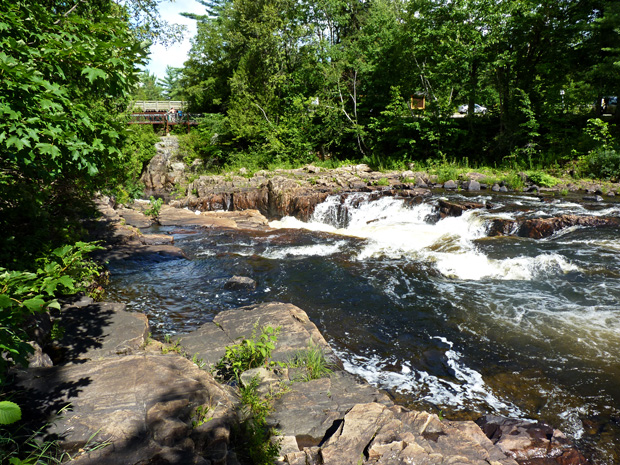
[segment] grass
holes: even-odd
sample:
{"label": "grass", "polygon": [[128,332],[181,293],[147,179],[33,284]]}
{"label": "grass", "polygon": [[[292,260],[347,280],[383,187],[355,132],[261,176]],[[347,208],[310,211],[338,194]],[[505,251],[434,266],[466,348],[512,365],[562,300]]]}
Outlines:
{"label": "grass", "polygon": [[313,379],[317,379],[328,376],[332,373],[331,364],[327,361],[323,349],[310,340],[306,349],[298,352],[288,364],[288,367],[305,369],[306,373],[302,380],[308,381]]}

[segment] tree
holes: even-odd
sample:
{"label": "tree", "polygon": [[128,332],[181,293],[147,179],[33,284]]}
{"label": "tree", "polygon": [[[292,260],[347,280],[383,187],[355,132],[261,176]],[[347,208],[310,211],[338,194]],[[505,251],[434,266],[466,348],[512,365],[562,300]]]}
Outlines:
{"label": "tree", "polygon": [[167,66],[166,69],[166,76],[158,81],[158,85],[163,89],[163,97],[168,100],[182,100],[184,93],[180,79],[182,71],[182,68],[178,68]]}
{"label": "tree", "polygon": [[0,239],[0,263],[18,256],[26,262],[57,234],[63,237],[70,233],[65,226],[50,231],[50,223],[54,220],[61,224],[72,195],[92,191],[101,185],[120,158],[119,144],[124,128],[124,120],[118,116],[127,108],[129,90],[135,79],[134,66],[145,58],[145,50],[130,29],[126,12],[111,1],[92,3],[79,2],[72,6],[58,0],[18,1],[0,0],[0,174],[0,229],[6,232]]}
{"label": "tree", "polygon": [[141,71],[138,75],[139,80],[136,85],[133,96],[135,100],[159,100],[163,99],[164,93],[164,89],[160,84],[156,75],[155,74],[151,74],[147,71]]}

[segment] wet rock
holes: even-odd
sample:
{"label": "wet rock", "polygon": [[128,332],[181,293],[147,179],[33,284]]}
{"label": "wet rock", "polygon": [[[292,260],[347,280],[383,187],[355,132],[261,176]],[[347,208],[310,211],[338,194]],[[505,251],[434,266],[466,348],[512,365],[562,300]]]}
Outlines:
{"label": "wet rock", "polygon": [[487,229],[487,235],[491,237],[500,236],[508,236],[517,235],[519,225],[516,220],[500,218],[496,218],[491,220],[489,225]]}
{"label": "wet rock", "polygon": [[543,218],[529,219],[522,222],[518,230],[518,236],[538,239],[551,236],[556,232],[565,228],[573,226],[592,227],[601,227],[618,226],[620,223],[620,219],[609,217],[588,217],[572,215],[561,215],[561,216],[550,218]]}
{"label": "wet rock", "polygon": [[454,190],[458,188],[458,186],[456,182],[452,180],[449,180],[443,184],[443,188],[449,190]]}
{"label": "wet rock", "polygon": [[474,209],[478,209],[485,208],[484,204],[477,202],[450,202],[441,198],[439,201],[439,209],[441,218],[450,217],[457,217],[462,215],[464,211]]}
{"label": "wet rock", "polygon": [[584,195],[583,200],[587,201],[602,202],[604,201],[604,198],[600,195],[596,194],[598,195],[593,195],[585,196]]}
{"label": "wet rock", "polygon": [[553,464],[572,465],[587,464],[588,462],[582,454],[577,451],[571,442],[564,434],[548,425],[541,423],[536,423],[490,415],[486,415],[476,422],[482,429],[489,439],[496,445],[508,456],[514,458],[517,462],[527,464]]}
{"label": "wet rock", "polygon": [[[295,180],[280,176],[276,176],[268,181],[268,205],[266,216],[270,218],[281,218],[285,216],[294,216],[302,220],[307,221],[313,213],[315,208],[319,203],[323,202],[328,195],[326,192],[320,192],[302,185]],[[344,186],[346,186],[343,181],[339,181]]]}
{"label": "wet rock", "polygon": [[499,192],[500,190],[500,185],[496,183],[492,186],[491,190],[494,192]]}
{"label": "wet rock", "polygon": [[[225,458],[228,450],[227,443],[220,438],[229,436],[216,431],[223,429],[229,431],[236,418],[232,396],[228,391],[213,380],[212,376],[181,356],[169,355],[144,354],[108,358],[64,366],[31,370],[19,374],[18,384],[27,391],[28,401],[23,403],[25,415],[40,418],[55,415],[62,406],[70,404],[70,408],[52,422],[46,432],[47,436],[59,438],[59,446],[74,456],[81,455],[76,463],[103,464],[174,463],[192,464],[209,463],[204,460],[221,459],[223,445]],[[200,451],[196,450],[191,421],[198,406],[208,407],[207,414],[212,420],[204,423]],[[110,443],[105,447],[89,453],[81,452],[87,443]],[[177,457],[171,462],[156,461],[163,457]],[[217,453],[211,449],[211,445],[219,447]]]}
{"label": "wet rock", "polygon": [[224,284],[224,288],[228,290],[240,291],[243,290],[255,290],[257,286],[257,282],[249,277],[237,276],[233,276]]}
{"label": "wet rock", "polygon": [[521,219],[492,219],[487,231],[489,236],[504,236],[513,235],[535,239],[539,239],[552,236],[555,233],[563,229],[574,226],[589,227],[597,228],[604,227],[618,227],[620,224],[620,219],[613,217],[588,217],[573,215],[562,215],[557,217],[547,218]]}

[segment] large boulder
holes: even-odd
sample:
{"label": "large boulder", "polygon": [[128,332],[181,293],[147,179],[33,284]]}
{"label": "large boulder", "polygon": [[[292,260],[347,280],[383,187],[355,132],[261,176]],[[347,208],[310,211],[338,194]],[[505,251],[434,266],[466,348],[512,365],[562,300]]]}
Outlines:
{"label": "large boulder", "polygon": [[185,180],[186,176],[186,169],[184,164],[179,159],[179,144],[177,136],[165,136],[160,138],[160,142],[155,145],[157,153],[150,161],[141,177],[141,181],[144,183],[147,196],[166,194],[172,191],[176,185]]}
{"label": "large boulder", "polygon": [[141,350],[146,343],[149,333],[149,324],[145,314],[125,311],[125,304],[108,302],[95,302],[89,298],[84,298],[65,307],[56,321],[65,333],[59,342],[59,348],[54,358],[62,362],[83,363],[88,360],[98,360],[108,356],[133,354]]}
{"label": "large boulder", "polygon": [[298,352],[307,348],[310,341],[316,346],[322,349],[332,363],[339,363],[338,359],[315,325],[309,319],[306,313],[301,309],[291,304],[272,302],[228,310],[217,314],[212,321],[203,325],[191,333],[179,335],[175,337],[188,354],[195,355],[211,366],[218,362],[225,353],[226,346],[237,343],[239,339],[250,338],[252,334],[267,326],[280,329],[276,345],[272,355],[273,360],[285,362],[294,357]]}
{"label": "large boulder", "polygon": [[463,212],[468,210],[475,209],[480,209],[485,208],[485,204],[478,202],[463,201],[455,202],[451,202],[447,200],[443,199],[439,199],[439,210],[441,218],[450,217],[457,217],[462,216]]}
{"label": "large boulder", "polygon": [[521,225],[519,229],[518,236],[538,239],[551,236],[558,231],[572,226],[595,227],[606,227],[610,226],[617,227],[620,225],[620,219],[612,217],[597,217],[570,215],[561,215],[561,216],[550,218],[538,218],[525,220]]}

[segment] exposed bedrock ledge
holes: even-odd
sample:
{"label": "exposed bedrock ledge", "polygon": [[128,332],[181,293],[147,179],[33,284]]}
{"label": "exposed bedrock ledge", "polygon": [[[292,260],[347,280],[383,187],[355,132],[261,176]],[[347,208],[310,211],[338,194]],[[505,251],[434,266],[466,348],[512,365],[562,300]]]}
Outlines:
{"label": "exposed bedrock ledge", "polygon": [[593,228],[614,227],[620,226],[620,219],[615,217],[580,216],[574,215],[562,215],[557,217],[547,218],[519,219],[514,220],[510,219],[493,219],[489,227],[488,232],[489,236],[503,236],[512,235],[535,239],[540,239],[551,236],[557,232],[567,228],[576,226]]}

